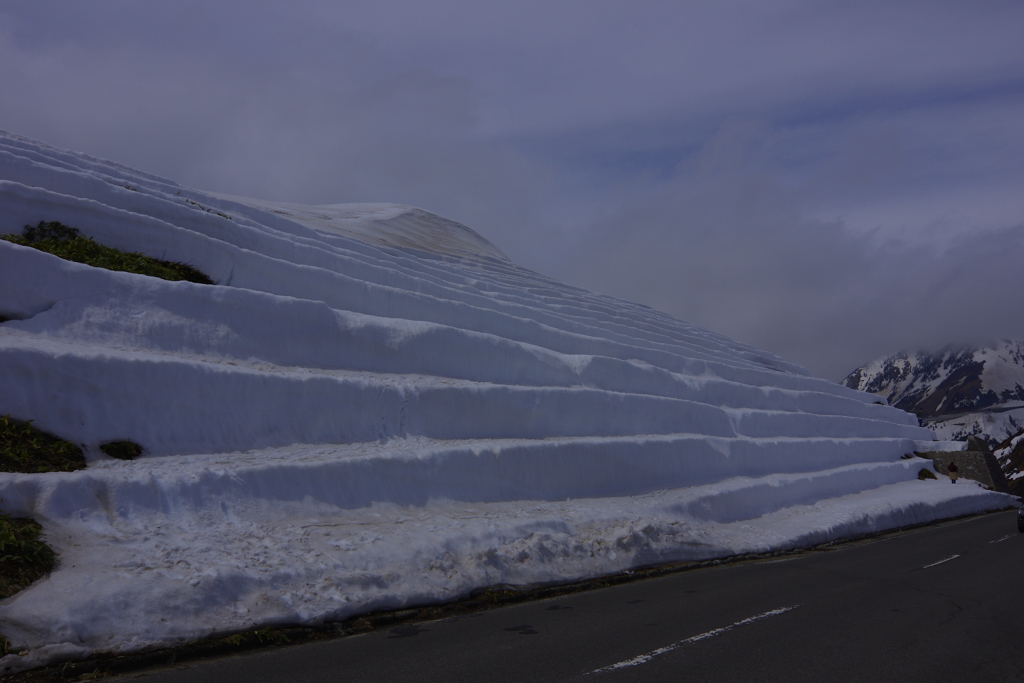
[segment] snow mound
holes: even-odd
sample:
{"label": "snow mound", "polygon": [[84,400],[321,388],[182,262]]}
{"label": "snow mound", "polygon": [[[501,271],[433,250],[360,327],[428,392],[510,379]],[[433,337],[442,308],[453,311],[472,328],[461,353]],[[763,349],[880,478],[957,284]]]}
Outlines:
{"label": "snow mound", "polygon": [[418,208],[394,204],[341,204],[318,206],[308,206],[273,202],[219,195],[219,196],[284,217],[299,224],[316,230],[357,239],[381,246],[412,249],[439,254],[476,257],[491,257],[508,261],[507,257],[495,246],[466,226]]}
{"label": "snow mound", "polygon": [[[516,266],[471,229],[416,208],[381,204],[304,207],[202,193],[116,164],[0,132],[0,233],[58,220],[109,246],[191,264],[218,282],[209,286],[99,270],[0,240],[0,411],[82,445],[90,466],[79,473],[0,475],[0,511],[39,519],[61,562],[50,576],[0,604],[0,632],[25,653],[0,658],[0,673],[99,651],[132,651],[255,627],[340,619],[364,611],[453,599],[483,585],[566,581],[657,563],[769,551],[1007,506],[1008,497],[972,485],[949,487],[916,479],[925,461],[900,458],[935,437],[909,414],[878,403],[876,397],[825,381],[772,355],[641,306],[575,288]],[[123,438],[144,446],[145,456],[130,463],[109,459],[98,445]]]}

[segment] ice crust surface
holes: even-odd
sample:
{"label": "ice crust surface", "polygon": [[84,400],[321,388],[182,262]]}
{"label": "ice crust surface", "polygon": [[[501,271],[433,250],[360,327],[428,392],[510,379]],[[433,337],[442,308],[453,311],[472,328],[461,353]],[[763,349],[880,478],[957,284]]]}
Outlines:
{"label": "ice crust surface", "polygon": [[[1011,499],[970,483],[954,487],[916,479],[926,461],[900,456],[932,447],[934,436],[903,411],[876,404],[878,398],[819,379],[773,355],[644,307],[575,288],[514,265],[493,245],[470,229],[420,209],[384,204],[305,207],[203,193],[120,165],[0,132],[0,233],[58,220],[109,246],[192,264],[219,284],[208,286],[99,270],[0,240],[0,329],[0,412],[82,445],[90,465],[79,473],[0,474],[0,511],[37,518],[61,560],[53,574],[0,604],[0,632],[25,653],[0,658],[0,674],[99,651],[128,652],[256,627],[324,622],[372,610],[451,600],[483,586],[569,581],[654,564],[793,548],[915,523],[1005,507]],[[145,456],[127,463],[103,456],[99,444],[124,438],[144,446]]]}

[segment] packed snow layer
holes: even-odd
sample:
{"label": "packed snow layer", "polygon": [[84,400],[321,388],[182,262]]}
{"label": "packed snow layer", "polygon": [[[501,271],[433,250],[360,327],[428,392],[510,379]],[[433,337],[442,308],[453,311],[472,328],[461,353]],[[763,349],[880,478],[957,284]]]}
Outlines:
{"label": "packed snow layer", "polygon": [[[1009,498],[974,486],[945,487],[916,479],[926,461],[901,457],[935,438],[912,415],[880,404],[876,397],[827,382],[777,357],[641,306],[575,288],[516,266],[471,229],[418,209],[393,205],[295,206],[205,194],[135,170],[0,133],[0,233],[56,219],[110,246],[192,264],[219,284],[209,286],[99,270],[0,240],[0,349],[0,411],[82,445],[90,466],[75,474],[0,474],[0,510],[39,519],[61,562],[50,576],[0,604],[0,632],[25,653],[0,659],[0,672],[97,651],[129,651],[259,626],[338,619],[372,609],[451,599],[485,585],[567,581],[655,563],[767,551],[1003,507]],[[98,446],[122,438],[142,444],[146,455],[132,462],[112,461]]]}

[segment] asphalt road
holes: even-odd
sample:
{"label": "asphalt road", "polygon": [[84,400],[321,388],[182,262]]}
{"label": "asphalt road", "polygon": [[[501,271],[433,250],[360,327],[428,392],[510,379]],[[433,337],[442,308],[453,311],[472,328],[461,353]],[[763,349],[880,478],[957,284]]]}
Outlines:
{"label": "asphalt road", "polygon": [[928,681],[1024,681],[1024,535],[1016,531],[1015,512],[1006,512],[920,529],[880,539],[783,557],[707,568],[432,622],[407,624],[374,633],[196,663],[160,671],[138,672],[113,680],[152,683],[190,683],[354,681],[364,682],[557,681],[766,681]]}

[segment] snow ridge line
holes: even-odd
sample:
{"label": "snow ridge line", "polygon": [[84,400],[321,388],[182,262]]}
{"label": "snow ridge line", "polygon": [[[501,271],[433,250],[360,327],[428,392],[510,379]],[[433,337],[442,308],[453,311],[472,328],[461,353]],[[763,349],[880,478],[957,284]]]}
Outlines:
{"label": "snow ridge line", "polygon": [[[576,335],[595,336],[623,344],[647,346],[730,364],[740,360],[751,369],[794,370],[794,366],[750,347],[682,324],[668,325],[669,317],[633,307],[609,298],[600,302],[585,298],[586,305],[572,306],[575,297],[566,297],[556,306],[547,305],[542,298],[533,297],[514,304],[504,304],[479,290],[479,270],[471,281],[465,272],[473,268],[474,262],[446,262],[432,273],[421,272],[427,259],[411,259],[408,254],[377,253],[375,257],[326,249],[322,239],[299,238],[305,244],[296,244],[295,235],[268,235],[263,226],[225,226],[225,221],[198,211],[182,210],[180,197],[171,197],[156,208],[139,205],[139,193],[101,182],[102,196],[90,188],[87,192],[64,179],[63,192],[53,192],[38,185],[17,190],[14,183],[7,183],[5,227],[16,232],[24,221],[32,222],[39,215],[38,204],[45,203],[51,213],[63,204],[73,211],[71,204],[89,202],[103,206],[112,214],[125,213],[166,223],[222,242],[222,247],[233,246],[251,254],[288,253],[288,261],[295,266],[314,268],[336,276],[344,272],[357,280],[430,297],[523,318]],[[116,241],[118,235],[107,224],[115,215],[87,227]],[[554,287],[553,280],[516,268],[529,276],[526,282],[540,281],[556,295],[566,286]],[[568,305],[580,319],[575,321],[563,314]],[[0,178],[21,169],[5,169],[0,163]],[[517,287],[520,297],[532,289],[522,283]],[[24,201],[29,201],[28,215],[22,217]],[[293,224],[301,232],[316,233]],[[618,309],[614,317],[603,312]],[[61,177],[77,175],[64,170]],[[649,328],[648,334],[638,334],[642,328]],[[77,189],[89,199],[72,193]],[[614,318],[627,317],[621,324]],[[162,205],[169,204],[176,212]],[[129,206],[123,198],[132,200]]]}
{"label": "snow ridge line", "polygon": [[[650,309],[571,287],[540,275],[491,259],[480,261],[454,260],[450,257],[440,259],[445,267],[457,262],[462,268],[436,267],[427,260],[393,249],[385,249],[344,237],[344,248],[337,249],[331,244],[339,236],[302,228],[297,224],[278,215],[273,217],[289,227],[288,231],[275,230],[266,225],[272,214],[256,209],[261,203],[250,206],[233,201],[200,196],[204,203],[252,215],[245,225],[268,237],[274,236],[300,242],[320,250],[326,249],[339,256],[346,254],[362,259],[351,264],[362,268],[369,259],[388,269],[389,280],[419,271],[422,277],[439,285],[455,286],[463,293],[478,293],[481,284],[475,279],[481,277],[493,282],[513,303],[519,302],[533,309],[550,301],[552,310],[564,310],[567,304],[580,303],[567,307],[586,319],[594,319],[594,313],[605,313],[597,319],[609,322],[619,318],[628,325],[620,328],[630,336],[637,326],[667,335],[665,340],[678,345],[680,328],[690,333],[690,342],[713,353],[723,345],[735,352],[764,354],[749,346],[697,328],[664,315],[654,315]],[[18,153],[0,151],[0,174],[30,176],[36,186],[57,186],[77,195],[75,177],[90,176],[93,183],[93,199],[99,200],[98,193],[103,195],[103,203],[144,215],[163,216],[180,204],[180,186],[153,188],[133,188],[134,192],[122,191],[121,180],[104,174],[84,174],[51,157],[30,154],[23,144],[13,147]],[[550,296],[539,296],[535,290],[524,289],[524,284],[538,284],[551,289]],[[463,270],[477,273],[473,280],[461,276],[452,280],[453,275]],[[191,221],[209,218],[198,212],[192,212]],[[143,199],[152,202],[147,206],[138,206]],[[252,248],[251,244],[244,245],[236,239],[231,243]],[[178,189],[177,195],[168,194],[170,189]],[[523,293],[531,293],[533,297],[524,298]],[[179,215],[174,222],[181,224]],[[489,297],[496,291],[487,291]]]}

